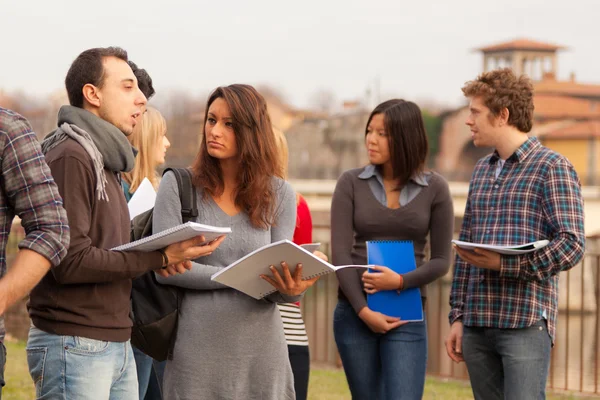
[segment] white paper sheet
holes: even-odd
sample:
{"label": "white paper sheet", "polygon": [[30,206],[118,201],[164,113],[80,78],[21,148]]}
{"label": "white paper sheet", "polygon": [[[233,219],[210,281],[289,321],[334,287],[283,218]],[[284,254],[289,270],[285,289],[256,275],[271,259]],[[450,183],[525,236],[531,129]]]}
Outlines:
{"label": "white paper sheet", "polygon": [[146,177],[144,179],[128,203],[128,206],[131,219],[144,212],[154,207],[156,199],[156,194],[155,190],[150,181]]}

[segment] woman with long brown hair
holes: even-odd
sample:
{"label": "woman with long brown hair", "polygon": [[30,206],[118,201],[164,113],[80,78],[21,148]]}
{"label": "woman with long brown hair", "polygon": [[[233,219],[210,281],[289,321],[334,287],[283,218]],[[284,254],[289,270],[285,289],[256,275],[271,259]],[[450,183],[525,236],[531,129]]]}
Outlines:
{"label": "woman with long brown hair", "polygon": [[[284,180],[265,100],[252,86],[237,84],[218,88],[209,97],[205,115],[204,131],[199,153],[192,167],[193,182],[198,198],[198,223],[231,227],[232,231],[213,253],[194,261],[192,270],[175,279],[159,278],[159,282],[178,286],[184,289],[173,359],[168,361],[164,381],[164,399],[262,399],[269,400],[294,399],[293,381],[281,319],[276,306],[277,302],[296,302],[314,280],[290,279],[288,266],[282,267],[285,279],[277,279],[277,291],[260,301],[211,280],[211,275],[251,252],[269,243],[292,238],[296,222],[296,194]],[[166,173],[161,183],[154,211],[153,226],[155,233],[181,224],[181,208],[176,180],[173,174]]]}

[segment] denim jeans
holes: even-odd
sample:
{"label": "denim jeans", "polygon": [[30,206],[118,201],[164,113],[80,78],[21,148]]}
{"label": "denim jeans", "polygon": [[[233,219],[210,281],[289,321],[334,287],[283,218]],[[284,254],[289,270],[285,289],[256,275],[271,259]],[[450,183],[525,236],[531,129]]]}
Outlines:
{"label": "denim jeans", "polygon": [[334,312],[334,335],[351,393],[354,400],[400,400],[409,399],[420,400],[423,395],[426,371],[427,351],[426,322],[410,322],[384,334],[374,333],[358,316],[348,302],[340,300]]}
{"label": "denim jeans", "polygon": [[166,361],[158,362],[135,347],[133,347],[133,351],[134,355],[139,386],[139,400],[162,400],[162,379],[164,375],[164,370],[166,365]]}
{"label": "denim jeans", "polygon": [[31,326],[26,351],[30,374],[34,382],[37,399],[50,400],[130,400],[138,398],[138,385],[132,348],[129,342],[109,342],[74,336],[61,336],[48,333]]}
{"label": "denim jeans", "polygon": [[462,350],[469,374],[475,399],[496,400],[506,399],[515,400],[528,400],[545,399],[545,391],[549,367],[551,347],[551,341],[545,320],[542,319],[530,327],[521,329],[505,329],[470,327],[465,326],[463,331]]}

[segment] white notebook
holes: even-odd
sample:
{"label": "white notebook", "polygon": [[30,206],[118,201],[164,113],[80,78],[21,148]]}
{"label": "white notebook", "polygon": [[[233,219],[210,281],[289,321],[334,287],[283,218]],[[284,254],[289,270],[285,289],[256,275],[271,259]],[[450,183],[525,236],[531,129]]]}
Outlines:
{"label": "white notebook", "polygon": [[306,243],[308,244],[303,244],[299,246],[301,247],[311,253],[312,253],[318,249],[321,245],[321,243]]}
{"label": "white notebook", "polygon": [[226,235],[232,231],[229,227],[218,227],[200,224],[193,222],[188,222],[127,244],[116,247],[111,250],[118,251],[132,250],[141,251],[154,251],[165,247],[171,244],[193,238],[197,236],[203,235],[208,243],[222,235]]}
{"label": "white notebook", "polygon": [[481,244],[479,243],[473,243],[456,240],[452,240],[452,242],[462,249],[471,250],[478,248],[484,249],[507,255],[523,254],[531,252],[537,250],[546,246],[549,244],[549,240],[543,240],[517,245],[502,246]]}
{"label": "white notebook", "polygon": [[286,261],[292,274],[298,262],[303,264],[303,280],[330,273],[343,268],[366,268],[370,266],[364,265],[335,266],[320,259],[304,248],[288,240],[282,240],[262,247],[236,261],[220,271],[212,275],[212,280],[238,290],[256,299],[260,299],[276,291],[274,287],[260,277],[261,274],[272,276],[269,266],[274,265],[281,272],[281,262]]}

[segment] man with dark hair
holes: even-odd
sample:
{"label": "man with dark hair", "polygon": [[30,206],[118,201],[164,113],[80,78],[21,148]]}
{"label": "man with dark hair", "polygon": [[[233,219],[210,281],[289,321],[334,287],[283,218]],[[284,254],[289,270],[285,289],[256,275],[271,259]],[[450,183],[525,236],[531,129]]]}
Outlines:
{"label": "man with dark hair", "polygon": [[475,399],[493,400],[498,399],[525,400],[544,399],[552,345],[555,338],[557,314],[559,273],[575,266],[583,258],[585,242],[583,204],[579,179],[573,167],[566,158],[541,145],[535,137],[527,137],[533,122],[533,87],[528,77],[516,77],[509,68],[484,73],[463,87],[463,93],[470,99],[469,114],[466,124],[470,127],[475,146],[492,147],[496,151],[477,162],[471,181],[460,237],[462,241],[504,246],[521,244],[547,239],[547,246],[525,254],[506,255],[477,248],[472,252],[455,246],[457,254],[450,297],[451,311],[449,317],[451,328],[446,344],[448,354],[456,362],[466,361]]}
{"label": "man with dark hair", "polygon": [[148,101],[156,93],[153,87],[153,83],[151,77],[145,69],[140,69],[133,61],[129,60],[128,63],[132,70],[138,81],[138,86],[147,99]]}
{"label": "man with dark hair", "polygon": [[132,349],[129,341],[131,333],[130,306],[131,280],[149,271],[156,271],[161,277],[181,273],[191,268],[190,260],[212,252],[220,242],[202,246],[203,238],[197,238],[171,245],[162,250],[144,253],[133,251],[123,252],[110,249],[128,242],[130,234],[130,218],[119,175],[134,168],[134,152],[125,135],[131,134],[138,118],[147,102],[127,61],[127,53],[118,47],[88,49],[77,57],[69,69],[65,82],[71,105],[61,107],[58,117],[58,128],[43,141],[42,148],[64,201],[71,228],[70,247],[65,259],[41,280],[30,295],[29,310],[32,321],[27,348],[29,369],[36,387],[37,397],[57,399],[137,399],[138,388]]}
{"label": "man with dark hair", "polygon": [[[63,202],[43,156],[39,143],[27,120],[20,115],[4,108],[0,108],[0,208],[0,316],[12,305],[28,293],[48,271],[51,266],[57,266],[66,255],[69,242],[69,230],[66,212],[63,207]],[[26,235],[18,245],[19,251],[8,272],[6,264],[6,246],[15,215],[19,216]],[[4,319],[0,318],[0,399],[4,378],[4,371],[6,350],[3,344],[5,334]]]}

